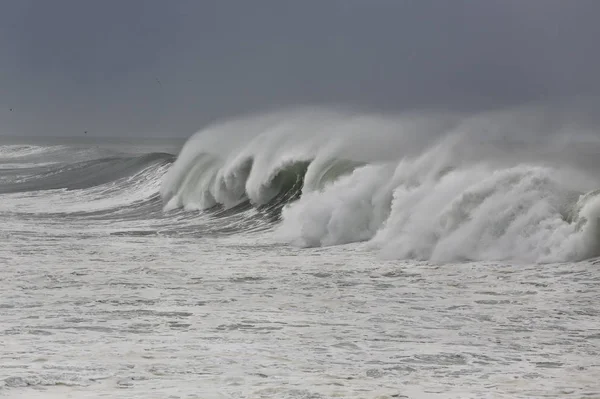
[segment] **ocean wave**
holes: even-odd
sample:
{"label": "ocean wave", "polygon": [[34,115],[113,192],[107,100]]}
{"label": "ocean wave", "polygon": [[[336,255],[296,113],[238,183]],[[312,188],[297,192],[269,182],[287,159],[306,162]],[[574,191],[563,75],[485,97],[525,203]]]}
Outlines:
{"label": "ocean wave", "polygon": [[63,189],[71,190],[91,188],[97,186],[135,174],[150,165],[171,163],[174,159],[173,155],[161,153],[152,153],[133,157],[112,157],[62,164],[34,164],[27,167],[20,167],[11,169],[5,168],[1,171],[2,184],[0,184],[0,193],[11,193]]}
{"label": "ocean wave", "polygon": [[96,146],[48,145],[11,144],[0,145],[0,168],[5,169],[9,167],[8,165],[31,164],[66,164],[126,155],[110,149]]}
{"label": "ocean wave", "polygon": [[14,144],[12,145],[0,145],[0,160],[10,160],[29,157],[44,154],[63,151],[69,147],[63,146],[49,146],[27,145]]}
{"label": "ocean wave", "polygon": [[323,246],[365,241],[386,257],[440,261],[509,259],[542,262],[570,261],[600,255],[598,220],[600,216],[600,198],[594,190],[600,186],[600,165],[596,155],[600,149],[594,125],[581,109],[571,112],[550,107],[527,107],[470,116],[417,113],[391,117],[306,109],[232,121],[204,129],[190,139],[165,177],[161,189],[165,209],[184,208],[189,210],[230,209],[246,205],[259,209],[275,209],[276,235],[283,240],[301,246]]}
{"label": "ocean wave", "polygon": [[173,155],[162,153],[152,153],[139,156],[127,156],[102,158],[71,163],[41,164],[26,168],[4,169],[0,170],[0,193],[3,199],[0,211],[9,214],[17,214],[23,216],[50,217],[93,218],[104,219],[108,218],[121,220],[163,217],[162,206],[159,189],[162,178],[173,161]]}

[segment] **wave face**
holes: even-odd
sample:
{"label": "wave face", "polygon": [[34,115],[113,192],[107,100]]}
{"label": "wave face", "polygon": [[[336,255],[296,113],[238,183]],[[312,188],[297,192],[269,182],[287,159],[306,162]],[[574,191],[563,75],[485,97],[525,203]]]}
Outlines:
{"label": "wave face", "polygon": [[126,217],[148,217],[152,212],[162,212],[162,204],[158,191],[163,175],[174,160],[174,156],[166,153],[153,153],[138,155],[121,153],[105,149],[62,146],[5,145],[0,147],[0,192],[3,196],[2,212],[11,214],[28,215],[51,215],[103,217],[114,216],[120,218]]}
{"label": "wave face", "polygon": [[414,113],[393,117],[317,109],[304,109],[236,120],[208,127],[191,138],[163,180],[161,193],[166,209],[183,208],[189,210],[266,208],[274,210],[275,234],[282,240],[301,246],[321,246],[365,242],[386,257],[437,261],[490,260],[518,260],[540,262],[574,261],[600,255],[599,235],[600,197],[595,190],[600,186],[600,142],[596,131],[595,109],[546,105],[465,116],[434,113]]}

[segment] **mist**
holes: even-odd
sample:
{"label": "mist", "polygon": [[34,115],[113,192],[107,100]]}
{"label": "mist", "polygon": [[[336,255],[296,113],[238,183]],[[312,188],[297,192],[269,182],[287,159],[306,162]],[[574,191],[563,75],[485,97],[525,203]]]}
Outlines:
{"label": "mist", "polygon": [[600,63],[597,50],[599,3],[593,0],[570,2],[555,0],[426,1],[344,0],[288,2],[272,1],[141,1],[12,0],[3,2],[0,21],[0,136],[186,137],[208,124],[244,115],[302,106],[341,107],[393,115],[412,110],[479,112],[517,106],[585,98],[586,103],[595,103],[600,93],[600,84],[596,76]]}

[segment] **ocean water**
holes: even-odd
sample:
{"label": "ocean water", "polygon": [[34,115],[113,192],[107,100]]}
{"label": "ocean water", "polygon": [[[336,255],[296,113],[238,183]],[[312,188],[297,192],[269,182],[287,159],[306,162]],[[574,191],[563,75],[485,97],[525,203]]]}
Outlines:
{"label": "ocean water", "polygon": [[239,119],[207,127],[187,141],[39,139],[0,141],[0,397],[34,398],[600,398],[599,230],[600,202],[595,190],[600,187],[600,142],[595,131],[580,123],[548,123],[557,114],[534,110],[480,115],[468,119],[436,115],[407,115],[395,118],[317,110],[302,110]]}

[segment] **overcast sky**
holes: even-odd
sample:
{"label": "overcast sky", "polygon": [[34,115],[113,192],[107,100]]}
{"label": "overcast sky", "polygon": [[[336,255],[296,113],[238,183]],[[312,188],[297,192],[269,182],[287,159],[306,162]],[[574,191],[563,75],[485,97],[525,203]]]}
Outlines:
{"label": "overcast sky", "polygon": [[243,0],[0,0],[0,134],[25,135],[98,135],[157,136],[187,136],[216,119],[296,105],[335,104],[388,112],[427,108],[473,110],[567,96],[600,94],[600,22],[600,0]]}

